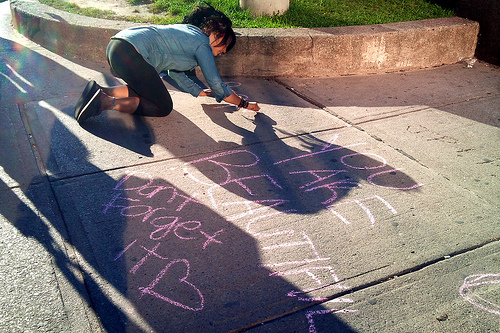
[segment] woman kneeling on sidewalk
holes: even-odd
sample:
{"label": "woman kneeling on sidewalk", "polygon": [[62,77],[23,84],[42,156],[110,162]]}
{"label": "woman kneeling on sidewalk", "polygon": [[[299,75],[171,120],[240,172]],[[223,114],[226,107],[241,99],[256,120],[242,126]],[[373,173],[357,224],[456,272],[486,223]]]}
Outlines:
{"label": "woman kneeling on sidewalk", "polygon": [[[207,96],[213,94],[218,102],[224,101],[253,111],[261,110],[257,103],[248,101],[234,93],[231,88],[222,82],[217,70],[214,57],[230,51],[236,42],[231,20],[224,14],[209,5],[204,7],[196,6],[192,13],[184,18],[183,24],[142,26],[126,29],[113,36],[107,48],[107,58],[111,68],[119,77],[125,81],[126,85],[105,88],[100,86],[93,80],[88,83],[75,108],[75,118],[79,123],[93,116],[97,116],[104,110],[114,110],[134,115],[158,117],[167,116],[173,109],[172,100],[158,73],[167,72],[183,91],[190,93],[194,96]],[[203,89],[189,78],[184,72],[191,70],[199,65],[210,89]]]}

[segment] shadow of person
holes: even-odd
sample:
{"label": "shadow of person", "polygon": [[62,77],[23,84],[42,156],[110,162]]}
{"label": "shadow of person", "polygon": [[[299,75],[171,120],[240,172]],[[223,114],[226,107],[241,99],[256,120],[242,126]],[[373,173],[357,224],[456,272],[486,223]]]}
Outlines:
{"label": "shadow of person", "polygon": [[[3,61],[0,67],[0,97],[2,104],[2,121],[6,121],[17,128],[9,129],[9,133],[14,135],[4,138],[0,154],[1,160],[0,176],[11,180],[0,192],[1,200],[0,215],[7,219],[25,238],[33,240],[45,249],[46,253],[52,260],[37,263],[55,266],[44,271],[54,272],[58,280],[62,301],[67,302],[65,289],[75,290],[80,299],[64,304],[72,314],[83,310],[80,301],[88,304],[82,306],[86,309],[93,306],[104,307],[113,320],[102,320],[105,329],[112,328],[123,332],[126,321],[119,318],[127,317],[112,300],[102,287],[101,282],[110,279],[104,275],[94,259],[92,249],[88,244],[84,231],[77,223],[78,210],[61,210],[56,188],[59,180],[52,177],[68,164],[78,160],[79,166],[99,173],[99,168],[87,161],[88,152],[79,139],[50,111],[42,107],[44,98],[53,94],[70,91],[72,87],[81,86],[85,84],[83,79],[55,61],[18,43],[0,38],[0,43],[8,52],[2,54]],[[37,131],[40,117],[52,126],[46,132],[30,132]],[[121,230],[117,228],[117,234],[111,242],[116,248],[122,245]],[[11,283],[20,285],[34,283],[13,275]],[[124,293],[120,286],[126,284],[122,280],[111,283],[118,293]],[[32,133],[35,144],[30,144],[27,138],[23,141],[20,133]],[[40,106],[40,114],[28,114],[29,110],[36,109]],[[33,157],[40,154],[43,160],[37,165]],[[33,306],[41,306],[39,299],[33,298]],[[70,255],[72,246],[77,254],[78,259]],[[29,249],[25,247],[23,255],[30,256]],[[34,164],[21,166],[19,160]],[[12,299],[3,299],[7,301],[18,302],[14,294]],[[9,258],[20,265],[19,259]],[[74,325],[61,321],[60,325]],[[63,152],[53,147],[64,147]],[[31,124],[23,123],[22,117]],[[70,109],[61,112],[71,113]],[[29,131],[24,127],[31,125]],[[64,141],[59,145],[55,144],[59,141]],[[23,314],[30,318],[32,314]],[[92,294],[92,302],[88,297]],[[14,252],[19,256],[20,252]],[[19,141],[11,144],[15,140]]]}
{"label": "shadow of person", "polygon": [[[78,197],[74,193],[80,193],[81,185],[77,179],[67,182],[55,179],[46,179],[42,190],[38,185],[30,185],[25,191],[27,199],[32,203],[34,207],[27,207],[23,202],[18,205],[19,216],[14,223],[15,227],[27,237],[36,239],[54,258],[54,262],[57,268],[68,282],[79,292],[84,300],[89,300],[90,304],[96,311],[102,325],[106,331],[124,331],[127,325],[128,317],[104,285],[109,284],[116,293],[126,297],[126,274],[110,276],[107,271],[103,269],[95,250],[93,240],[89,238],[83,222],[86,214],[78,204],[71,199]],[[55,121],[52,129],[51,140],[60,140],[61,134],[69,151],[82,153],[85,149],[78,138],[68,131],[65,125],[59,121]],[[119,248],[122,244],[123,222],[115,225],[115,236],[106,240],[106,246],[113,248]],[[59,243],[57,237],[61,237],[68,240],[74,248],[77,254],[78,260],[74,260],[68,257],[68,253],[65,249],[54,245]],[[98,172],[101,176],[99,181],[105,184],[113,180],[104,173],[100,172],[99,168],[87,161],[83,160],[82,167]],[[47,165],[47,173],[57,173],[59,169],[51,169],[56,166],[50,162]],[[49,156],[44,157],[46,161],[55,161],[52,149]],[[92,201],[90,192],[80,199]],[[116,267],[116,272],[124,272],[124,267]],[[40,219],[38,211],[47,219]],[[71,188],[65,192],[61,196],[61,190]],[[82,162],[81,155],[78,160]]]}
{"label": "shadow of person", "polygon": [[[52,181],[51,185],[65,220],[73,244],[84,261],[85,286],[89,293],[92,304],[107,332],[137,331],[174,331],[197,332],[219,332],[249,327],[292,311],[298,311],[309,305],[287,294],[297,287],[261,265],[260,249],[255,238],[196,198],[196,193],[183,191],[167,179],[171,177],[164,166],[153,166],[110,173],[100,172],[81,177]],[[332,315],[322,319],[350,333],[349,327]],[[61,122],[54,122],[54,140],[60,140],[65,127]],[[69,147],[77,148],[78,139],[67,132],[64,136]],[[304,331],[310,325],[304,322]]]}
{"label": "shadow of person", "polygon": [[[155,136],[153,131],[149,124],[145,121],[143,117],[130,116],[123,114],[117,115],[110,112],[104,117],[99,117],[91,118],[80,126],[90,133],[105,140],[127,149],[141,155],[148,157],[152,157],[151,147],[155,140]],[[110,130],[110,120],[112,123],[112,130]]]}
{"label": "shadow of person", "polygon": [[[198,190],[207,192],[209,201],[201,203],[168,181],[168,173],[164,172],[160,177],[153,167],[133,173],[120,180],[114,178],[101,181],[96,174],[94,181],[85,183],[77,192],[58,189],[63,207],[68,198],[82,202],[81,211],[90,212],[82,224],[92,240],[92,252],[101,254],[95,263],[109,281],[117,281],[118,288],[134,304],[136,312],[146,319],[151,327],[186,325],[190,330],[197,331],[197,317],[209,323],[203,330],[222,330],[249,325],[301,309],[308,306],[286,295],[292,290],[300,289],[284,279],[274,280],[276,273],[261,265],[259,234],[245,232],[234,219],[235,211],[221,216],[220,209],[237,200],[250,202],[292,215],[311,215],[326,209],[339,201],[362,182],[398,190],[406,190],[419,187],[410,177],[387,164],[383,158],[375,154],[353,150],[351,145],[344,146],[335,144],[338,133],[334,131],[317,134],[295,134],[279,129],[277,122],[267,115],[260,113],[253,116],[241,115],[254,126],[253,130],[240,126],[229,120],[228,115],[236,112],[234,107],[226,107],[221,110],[220,105],[203,105],[203,109],[214,123],[240,136],[241,142],[216,142],[185,116],[175,111],[168,123],[165,136],[156,137],[156,143],[184,162],[186,181],[200,185]],[[164,311],[174,311],[172,307],[186,314],[178,318],[164,317]],[[94,198],[88,204],[99,202],[105,205],[104,211],[88,205],[83,195]],[[220,194],[226,190],[240,199],[228,199]],[[206,147],[215,153],[199,154],[199,146]],[[235,313],[250,314],[244,322]],[[332,313],[328,319],[342,326]],[[194,240],[209,242],[193,247]],[[245,286],[248,280],[254,281],[251,288]],[[111,322],[116,315],[111,315],[106,322]],[[239,247],[231,242],[238,238]],[[109,246],[105,244],[109,239],[114,240]],[[107,312],[104,306],[98,313]],[[188,206],[180,206],[187,199]],[[123,238],[114,236],[117,231]],[[126,320],[130,326],[136,323]],[[189,324],[182,323],[187,317]]]}
{"label": "shadow of person", "polygon": [[[383,157],[373,153],[356,151],[344,146],[333,144],[340,135],[335,132],[327,133],[328,141],[310,133],[299,135],[275,128],[277,123],[267,115],[262,113],[255,113],[252,120],[242,115],[255,125],[253,132],[230,121],[226,114],[234,113],[234,108],[217,109],[215,105],[203,105],[203,109],[214,123],[242,137],[242,147],[238,150],[226,155],[217,154],[213,156],[187,162],[218,186],[233,192],[250,201],[262,202],[271,195],[284,201],[273,208],[297,214],[311,214],[326,209],[331,205],[339,201],[351,191],[366,182],[375,186],[397,190],[416,190],[420,185],[400,170],[389,165]],[[289,139],[282,139],[275,133],[279,132]]]}
{"label": "shadow of person", "polygon": [[[156,331],[219,332],[248,327],[307,306],[296,298],[288,296],[289,291],[296,289],[293,284],[262,266],[259,249],[253,237],[186,191],[182,190],[170,182],[163,166],[149,165],[150,169],[134,170],[121,169],[105,172],[89,161],[89,152],[68,122],[72,122],[72,108],[58,109],[45,103],[28,103],[20,109],[32,126],[34,138],[43,148],[37,152],[42,155],[42,179],[38,175],[18,194],[5,183],[7,189],[0,191],[2,202],[10,203],[0,205],[0,214],[7,217],[20,234],[39,243],[53,259],[55,268],[65,280],[63,284],[71,286],[98,316],[103,329],[108,332]],[[37,54],[32,54],[49,71],[58,68],[58,64]],[[16,164],[1,163],[7,175],[19,175],[14,169]],[[82,176],[70,175],[75,165],[81,170],[91,170]],[[332,315],[330,320],[350,331],[349,327]],[[76,258],[70,257],[66,247],[71,248]],[[308,322],[303,317],[304,330],[308,330]],[[29,73],[19,73],[29,80]],[[122,139],[131,144],[125,135]],[[74,76],[74,81],[83,81]]]}
{"label": "shadow of person", "polygon": [[[154,168],[131,171],[116,182],[113,187],[104,186],[98,181],[87,182],[82,194],[93,193],[93,198],[99,202],[106,202],[100,209],[91,213],[92,227],[87,228],[89,235],[96,244],[105,244],[107,239],[113,238],[115,225],[125,223],[123,234],[124,246],[116,250],[102,248],[100,260],[105,263],[106,276],[122,275],[121,267],[126,267],[127,281],[127,296],[154,331],[213,332],[237,331],[303,308],[305,303],[287,294],[297,288],[283,278],[273,276],[271,271],[261,265],[260,251],[255,239],[202,202],[197,200],[194,194],[183,191],[167,180],[169,175],[164,172],[160,178]],[[350,328],[335,317],[326,319],[334,326],[342,328],[342,332],[353,332]],[[307,331],[309,324],[305,323],[303,327],[296,329]]]}

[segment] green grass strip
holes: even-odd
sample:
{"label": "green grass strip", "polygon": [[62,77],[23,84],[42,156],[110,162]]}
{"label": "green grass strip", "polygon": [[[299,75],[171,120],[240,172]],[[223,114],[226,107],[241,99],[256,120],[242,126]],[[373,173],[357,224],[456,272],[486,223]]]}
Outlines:
{"label": "green grass strip", "polygon": [[[282,27],[304,27],[309,28],[380,24],[387,23],[418,20],[433,18],[449,17],[455,14],[453,10],[443,8],[438,5],[426,0],[290,0],[290,9],[282,15],[258,17],[253,17],[251,13],[240,8],[238,0],[213,0],[209,2],[216,8],[227,14],[232,20],[235,27],[263,28]],[[61,10],[81,15],[109,19],[127,20],[132,22],[162,24],[180,23],[185,15],[189,13],[195,5],[202,3],[198,0],[128,0],[131,5],[149,3],[151,13],[156,14],[146,20],[142,19],[137,16],[124,17],[116,15],[111,11],[92,8],[82,8],[72,3],[61,0],[40,0],[40,2]]]}

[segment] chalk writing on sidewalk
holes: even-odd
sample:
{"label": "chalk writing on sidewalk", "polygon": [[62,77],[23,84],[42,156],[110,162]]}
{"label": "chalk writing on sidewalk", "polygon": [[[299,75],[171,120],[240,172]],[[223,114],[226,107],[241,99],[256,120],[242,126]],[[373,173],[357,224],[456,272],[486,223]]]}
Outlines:
{"label": "chalk writing on sidewalk", "polygon": [[[160,271],[155,279],[146,287],[140,287],[139,290],[144,294],[149,294],[154,296],[164,301],[187,310],[196,311],[202,310],[204,306],[204,299],[203,295],[197,287],[186,279],[189,277],[190,270],[190,266],[189,262],[185,259],[177,259],[169,262],[162,271]],[[158,293],[153,290],[159,282],[168,271],[171,266],[176,264],[185,265],[186,270],[185,275],[181,276],[178,281],[182,284],[185,284],[192,288],[199,296],[199,305],[196,307],[190,307],[184,304],[174,300],[168,297]]]}
{"label": "chalk writing on sidewalk", "polygon": [[[223,82],[227,85],[235,92],[241,97],[247,100],[250,98],[247,95],[237,92],[235,88],[242,86],[240,82],[232,81],[226,81],[228,82]],[[228,106],[226,105],[222,105],[220,106],[216,106],[215,109],[220,109],[225,108]]]}
{"label": "chalk writing on sidewalk", "polygon": [[[328,210],[338,217],[340,220],[346,224],[351,224],[345,217],[338,212],[340,206],[347,206],[347,205],[351,206],[356,205],[360,207],[367,216],[372,226],[375,224],[375,218],[365,202],[377,200],[384,204],[391,213],[395,215],[398,213],[386,200],[377,195],[366,197],[366,198],[349,201],[344,201],[340,203],[331,205],[328,208]],[[352,207],[348,209],[352,211]]]}
{"label": "chalk writing on sidewalk", "polygon": [[[144,294],[148,294],[176,306],[187,310],[196,311],[202,310],[204,306],[204,297],[200,290],[193,284],[187,280],[190,273],[190,264],[188,260],[184,259],[175,259],[171,260],[167,257],[166,257],[156,252],[162,243],[158,242],[151,250],[141,245],[140,248],[145,251],[144,256],[131,268],[129,272],[135,275],[139,269],[143,266],[150,257],[160,259],[167,263],[165,266],[149,284],[147,287],[141,287],[137,288],[141,291],[141,298]],[[173,265],[182,266],[186,272],[177,278],[178,282],[187,286],[191,289],[191,294],[197,295],[199,298],[199,304],[196,306],[190,306],[166,296],[154,290],[155,288]],[[122,256],[134,245],[138,242],[135,240],[129,244],[114,258],[114,262]]]}
{"label": "chalk writing on sidewalk", "polygon": [[[314,316],[318,316],[322,315],[340,313],[349,313],[356,312],[359,310],[349,309],[326,309],[322,310],[308,311],[306,313],[306,317],[308,321],[309,327],[309,332],[312,333],[316,333],[317,331],[316,326],[314,320]],[[325,302],[328,303],[351,303],[355,302],[351,299],[345,298],[338,298]]]}
{"label": "chalk writing on sidewalk", "polygon": [[[488,298],[493,295],[500,295],[500,273],[491,274],[481,274],[471,275],[465,278],[464,282],[459,290],[459,294],[466,300],[480,309],[496,315],[500,315],[500,304],[494,302],[498,302],[498,296],[493,300]],[[485,291],[483,295],[482,289]],[[488,295],[490,296],[485,296],[484,294]]]}
{"label": "chalk writing on sidewalk", "polygon": [[[141,276],[147,264],[154,262],[155,274],[137,288],[141,298],[150,296],[176,307],[190,311],[202,311],[208,299],[194,281],[201,286],[197,268],[191,256],[227,246],[223,237],[229,231],[206,220],[201,211],[208,208],[255,239],[262,261],[255,264],[256,269],[265,269],[270,279],[280,278],[291,282],[297,290],[282,290],[283,296],[302,302],[322,302],[329,299],[321,295],[334,289],[341,290],[348,289],[336,272],[330,253],[324,254],[307,225],[309,221],[293,224],[275,223],[283,218],[308,214],[308,210],[330,212],[336,217],[333,222],[348,227],[356,221],[368,221],[369,226],[375,227],[378,214],[398,215],[396,208],[379,194],[367,194],[365,189],[403,191],[415,189],[423,185],[408,181],[394,183],[400,169],[390,167],[384,157],[374,153],[357,153],[348,148],[366,147],[367,143],[361,142],[341,146],[336,144],[340,136],[336,133],[330,140],[311,148],[310,152],[302,151],[290,156],[281,156],[273,161],[257,152],[246,148],[224,151],[186,162],[180,170],[185,177],[182,181],[188,183],[183,188],[196,187],[195,193],[187,194],[163,180],[143,171],[132,172],[123,176],[111,190],[112,194],[102,210],[105,215],[115,214],[126,218],[140,229],[113,255],[114,261],[122,260],[126,253],[130,264],[128,271],[135,276]],[[314,317],[326,314],[356,312],[352,310],[329,309],[331,310],[308,311],[306,315],[310,332],[316,332]],[[186,245],[182,256],[170,256],[168,250],[174,244]],[[167,283],[178,285],[185,294],[168,295]],[[350,194],[348,199],[343,199],[346,193],[364,188],[362,194]],[[336,299],[328,302],[353,303],[348,299]],[[332,167],[325,162],[338,163]]]}

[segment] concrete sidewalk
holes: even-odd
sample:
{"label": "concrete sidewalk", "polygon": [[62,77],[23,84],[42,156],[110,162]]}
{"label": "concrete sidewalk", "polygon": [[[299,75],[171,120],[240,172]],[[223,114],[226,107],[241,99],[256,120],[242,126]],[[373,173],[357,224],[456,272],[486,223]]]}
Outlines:
{"label": "concrete sidewalk", "polygon": [[205,98],[192,98],[166,83],[174,101],[174,113],[163,119],[133,117],[106,112],[80,127],[71,116],[75,103],[89,78],[110,86],[117,81],[101,63],[76,63],[56,55],[12,31],[8,3],[0,3],[0,74],[0,167],[0,332],[220,332],[249,330],[259,332],[496,332],[500,317],[500,214],[499,183],[500,69],[480,62],[469,68],[460,63],[428,70],[378,75],[307,79],[283,78],[276,80],[237,77],[227,78],[235,91],[261,103],[262,113],[257,115]]}

